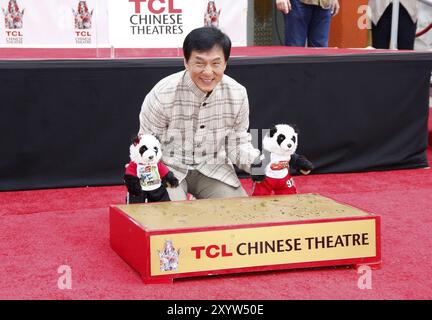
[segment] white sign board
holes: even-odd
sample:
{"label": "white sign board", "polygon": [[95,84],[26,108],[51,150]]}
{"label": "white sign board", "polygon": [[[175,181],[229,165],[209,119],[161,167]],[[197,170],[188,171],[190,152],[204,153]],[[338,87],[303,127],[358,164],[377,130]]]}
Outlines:
{"label": "white sign board", "polygon": [[84,1],[76,0],[0,0],[0,46],[8,47],[87,47],[108,46],[108,4],[106,0],[88,0]]}
{"label": "white sign board", "polygon": [[110,44],[115,47],[132,48],[168,48],[182,47],[185,36],[193,29],[207,25],[216,25],[230,37],[234,46],[245,46],[247,39],[246,33],[247,5],[247,0],[217,0],[213,1],[205,0],[109,0],[109,26]]}
{"label": "white sign board", "polygon": [[0,47],[42,47],[53,48],[96,47],[151,48],[164,48],[181,47],[185,36],[193,29],[208,24],[215,25],[230,36],[234,46],[246,46],[246,32],[247,0],[95,0],[0,0]]}

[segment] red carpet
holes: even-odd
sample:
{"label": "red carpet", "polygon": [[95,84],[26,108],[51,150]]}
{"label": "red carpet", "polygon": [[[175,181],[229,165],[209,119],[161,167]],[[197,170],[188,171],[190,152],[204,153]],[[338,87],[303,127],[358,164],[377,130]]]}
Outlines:
{"label": "red carpet", "polygon": [[[0,192],[0,267],[0,299],[7,299],[432,299],[432,280],[430,276],[432,257],[432,170],[426,169],[411,170],[346,174],[313,175],[295,178],[300,193],[312,192],[321,194],[380,215],[382,219],[382,268],[372,272],[372,290],[361,290],[357,287],[358,275],[355,269],[346,267],[254,273],[178,280],[172,285],[144,285],[139,276],[110,249],[109,240],[108,205],[123,202],[124,198],[123,186],[12,192]],[[72,290],[60,290],[57,286],[58,276],[57,270],[60,265],[69,265],[72,269]],[[250,188],[250,182],[246,181],[245,186]],[[430,149],[428,159],[432,158]]]}

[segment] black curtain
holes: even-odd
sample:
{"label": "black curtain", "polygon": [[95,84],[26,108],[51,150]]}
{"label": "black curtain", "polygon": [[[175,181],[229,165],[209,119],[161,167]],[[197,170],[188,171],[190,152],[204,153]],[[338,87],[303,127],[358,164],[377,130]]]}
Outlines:
{"label": "black curtain", "polygon": [[[430,72],[432,59],[431,53],[400,53],[329,56],[298,56],[251,58],[231,58],[226,73],[248,88],[250,104],[250,128],[261,130],[278,123],[295,123],[300,129],[299,152],[309,157],[316,166],[315,173],[345,172],[426,167],[427,126]],[[9,190],[121,184],[124,166],[128,162],[130,138],[139,128],[138,115],[144,97],[161,78],[183,69],[182,59],[147,59],[141,60],[43,61],[0,61],[0,125],[1,131],[0,190]]]}

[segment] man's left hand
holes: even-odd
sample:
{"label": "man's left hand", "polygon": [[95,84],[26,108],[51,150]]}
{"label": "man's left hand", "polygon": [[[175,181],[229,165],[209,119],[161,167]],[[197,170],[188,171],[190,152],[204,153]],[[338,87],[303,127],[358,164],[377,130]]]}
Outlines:
{"label": "man's left hand", "polygon": [[338,0],[334,0],[331,6],[331,13],[333,17],[337,15],[338,14],[340,9],[340,5]]}

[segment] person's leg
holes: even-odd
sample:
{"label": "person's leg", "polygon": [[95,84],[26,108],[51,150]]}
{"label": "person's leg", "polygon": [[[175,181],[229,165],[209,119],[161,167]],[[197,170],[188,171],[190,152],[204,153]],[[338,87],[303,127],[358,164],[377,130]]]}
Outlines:
{"label": "person's leg", "polygon": [[410,15],[402,4],[400,5],[399,18],[398,41],[398,49],[405,50],[414,50],[415,37],[417,26],[413,21]]}
{"label": "person's leg", "polygon": [[188,185],[187,184],[186,179],[184,179],[179,185],[178,187],[174,188],[167,188],[167,190],[170,200],[173,201],[187,200]]}
{"label": "person's leg", "polygon": [[308,47],[328,47],[328,38],[330,26],[331,16],[331,9],[324,9],[319,6],[311,5],[312,12],[311,17],[308,28]]}
{"label": "person's leg", "polygon": [[246,197],[247,195],[246,191],[241,186],[237,188],[233,187],[222,182],[218,180],[207,177],[196,170],[189,173],[186,179],[188,184],[190,193],[194,195],[198,199],[226,198],[233,197]]}
{"label": "person's leg", "polygon": [[391,30],[392,8],[392,3],[386,9],[384,13],[376,25],[372,23],[372,46],[377,49],[389,49],[390,45]]}
{"label": "person's leg", "polygon": [[284,15],[285,25],[285,46],[297,46],[304,47],[306,43],[307,35],[307,22],[306,18],[308,13],[307,6],[302,3],[298,0],[291,0],[292,9],[289,13]]}

